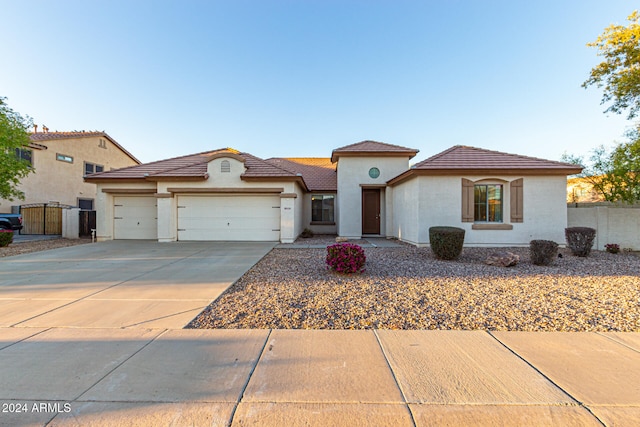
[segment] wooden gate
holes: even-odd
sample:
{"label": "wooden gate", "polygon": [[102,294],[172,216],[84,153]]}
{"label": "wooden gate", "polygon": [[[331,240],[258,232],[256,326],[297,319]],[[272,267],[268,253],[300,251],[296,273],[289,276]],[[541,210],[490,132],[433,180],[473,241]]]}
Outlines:
{"label": "wooden gate", "polygon": [[70,206],[58,204],[44,204],[38,204],[22,205],[20,210],[23,220],[23,228],[20,233],[25,234],[58,235],[62,235],[62,210]]}

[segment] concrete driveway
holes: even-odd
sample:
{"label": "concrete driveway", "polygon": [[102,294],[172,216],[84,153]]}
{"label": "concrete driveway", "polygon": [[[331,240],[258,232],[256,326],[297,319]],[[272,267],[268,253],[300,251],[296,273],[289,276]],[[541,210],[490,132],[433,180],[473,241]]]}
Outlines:
{"label": "concrete driveway", "polygon": [[113,241],[78,246],[0,259],[0,327],[54,327],[171,329],[182,328],[205,307],[274,247],[275,243],[253,242],[185,242],[161,243],[146,241]]}

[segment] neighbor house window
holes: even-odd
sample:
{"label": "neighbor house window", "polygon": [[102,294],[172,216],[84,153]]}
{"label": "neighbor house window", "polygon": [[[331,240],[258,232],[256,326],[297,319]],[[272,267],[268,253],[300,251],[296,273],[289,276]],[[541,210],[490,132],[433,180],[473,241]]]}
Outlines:
{"label": "neighbor house window", "polygon": [[87,175],[104,171],[104,167],[102,165],[92,164],[94,163],[85,162],[84,174]]}
{"label": "neighbor house window", "polygon": [[31,167],[33,163],[32,160],[32,150],[25,148],[16,148],[15,150],[16,156],[17,158],[27,162]]}
{"label": "neighbor house window", "polygon": [[311,195],[312,203],[312,222],[327,222],[334,223],[334,205],[335,195]]}
{"label": "neighbor house window", "polygon": [[86,199],[78,198],[78,207],[82,210],[90,210],[88,211],[94,210],[94,200],[92,199]]}
{"label": "neighbor house window", "polygon": [[231,168],[230,167],[230,162],[227,160],[222,160],[221,163],[221,172],[224,173],[229,173]]}
{"label": "neighbor house window", "polygon": [[59,154],[56,154],[56,159],[59,161],[70,163],[73,163],[73,157],[67,155],[61,154],[57,153]]}
{"label": "neighbor house window", "polygon": [[483,184],[474,186],[474,221],[481,222],[503,222],[503,186],[500,184]]}

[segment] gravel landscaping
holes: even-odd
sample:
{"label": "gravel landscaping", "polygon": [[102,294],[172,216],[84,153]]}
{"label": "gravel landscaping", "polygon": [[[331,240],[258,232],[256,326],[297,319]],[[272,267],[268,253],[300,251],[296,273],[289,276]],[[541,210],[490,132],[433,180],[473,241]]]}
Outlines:
{"label": "gravel landscaping", "polygon": [[324,264],[326,249],[274,249],[190,323],[188,328],[365,329],[441,329],[539,331],[640,331],[640,258],[632,254],[612,254],[594,250],[588,258],[573,257],[567,249],[560,249],[561,256],[550,266],[543,267],[530,264],[528,247],[506,249],[520,256],[520,263],[509,268],[485,265],[484,260],[497,250],[485,248],[466,248],[457,261],[441,261],[436,259],[428,248],[418,248],[404,244],[397,248],[366,248],[366,271],[359,275],[341,275],[328,271]]}
{"label": "gravel landscaping", "polygon": [[55,238],[57,239],[40,240],[19,242],[15,242],[6,247],[0,247],[0,257],[5,257],[12,256],[34,252],[36,252],[81,244],[91,243],[91,239],[71,239]]}

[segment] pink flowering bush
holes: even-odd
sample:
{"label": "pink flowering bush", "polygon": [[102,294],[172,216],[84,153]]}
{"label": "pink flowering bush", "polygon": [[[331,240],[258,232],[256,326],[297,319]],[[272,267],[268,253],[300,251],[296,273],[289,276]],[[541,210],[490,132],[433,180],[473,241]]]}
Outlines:
{"label": "pink flowering bush", "polygon": [[0,247],[4,247],[7,246],[13,242],[13,232],[12,230],[8,230],[0,229]]}
{"label": "pink flowering bush", "polygon": [[338,243],[327,247],[326,264],[333,270],[339,273],[345,274],[360,273],[364,271],[364,266],[366,259],[364,251],[361,247],[355,244],[347,243]]}

